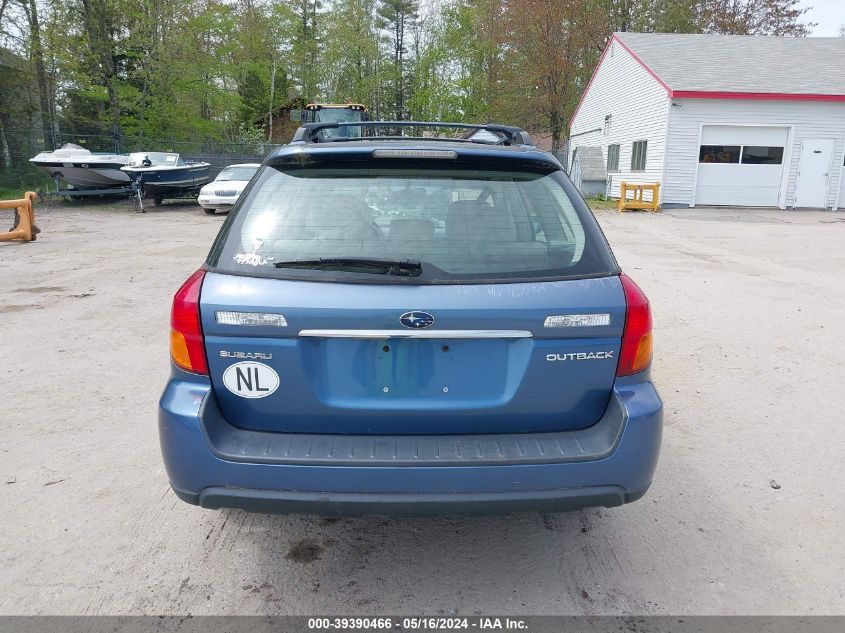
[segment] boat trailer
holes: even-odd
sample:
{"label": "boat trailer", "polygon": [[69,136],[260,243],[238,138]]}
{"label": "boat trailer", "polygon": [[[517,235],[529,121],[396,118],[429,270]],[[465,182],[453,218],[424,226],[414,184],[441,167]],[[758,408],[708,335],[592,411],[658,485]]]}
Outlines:
{"label": "boat trailer", "polygon": [[62,175],[58,172],[52,175],[56,185],[56,190],[43,191],[39,193],[44,197],[68,197],[72,199],[77,199],[89,196],[112,195],[125,195],[131,193],[132,189],[130,185],[119,187],[113,187],[94,189],[82,189],[70,188],[62,189],[60,184],[62,179]]}
{"label": "boat trailer", "polygon": [[197,185],[193,185],[180,188],[175,194],[164,196],[149,196],[144,190],[143,174],[131,174],[130,185],[125,189],[129,194],[129,198],[135,212],[138,213],[146,213],[144,206],[143,200],[152,197],[155,206],[161,206],[165,198],[171,200],[196,200],[199,194],[200,189],[207,183],[204,182]]}

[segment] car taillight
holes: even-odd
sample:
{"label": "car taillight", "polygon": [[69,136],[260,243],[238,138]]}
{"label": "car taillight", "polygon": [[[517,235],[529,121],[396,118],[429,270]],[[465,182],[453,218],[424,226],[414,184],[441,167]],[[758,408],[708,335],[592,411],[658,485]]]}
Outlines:
{"label": "car taillight", "polygon": [[620,278],[624,291],[627,308],[621,348],[617,370],[617,376],[625,376],[635,374],[642,371],[648,367],[652,358],[652,321],[650,308],[648,300],[640,288],[626,274],[621,274]]}
{"label": "car taillight", "polygon": [[170,351],[173,362],[181,369],[194,373],[208,375],[208,368],[205,354],[202,328],[200,319],[199,304],[200,292],[205,274],[205,270],[198,270],[189,277],[175,294],[172,306],[171,321]]}

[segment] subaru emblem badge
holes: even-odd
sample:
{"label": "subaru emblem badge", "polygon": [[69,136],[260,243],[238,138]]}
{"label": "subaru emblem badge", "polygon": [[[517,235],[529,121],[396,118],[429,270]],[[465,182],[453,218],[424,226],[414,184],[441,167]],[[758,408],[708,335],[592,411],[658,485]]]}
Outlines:
{"label": "subaru emblem badge", "polygon": [[400,316],[399,320],[402,325],[408,328],[415,329],[420,329],[429,327],[434,324],[434,317],[429,313],[421,311],[413,311],[404,313]]}

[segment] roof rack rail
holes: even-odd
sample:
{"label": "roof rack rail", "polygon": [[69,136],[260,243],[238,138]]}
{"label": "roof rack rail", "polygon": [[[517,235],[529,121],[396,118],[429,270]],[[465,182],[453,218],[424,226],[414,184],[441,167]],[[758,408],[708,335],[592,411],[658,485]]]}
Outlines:
{"label": "roof rack rail", "polygon": [[[291,143],[314,143],[383,140],[414,140],[464,142],[486,144],[534,146],[533,141],[528,133],[519,127],[496,124],[475,124],[409,121],[356,121],[352,122],[325,122],[307,123],[298,128]],[[411,128],[420,127],[470,130],[473,134],[466,134],[462,137],[410,136],[391,134],[385,135],[375,134],[351,137],[347,136],[327,137],[320,134],[324,130],[350,127],[365,128],[387,127],[392,128]],[[485,131],[497,137],[499,141],[493,142],[489,140],[471,138],[477,131]]]}

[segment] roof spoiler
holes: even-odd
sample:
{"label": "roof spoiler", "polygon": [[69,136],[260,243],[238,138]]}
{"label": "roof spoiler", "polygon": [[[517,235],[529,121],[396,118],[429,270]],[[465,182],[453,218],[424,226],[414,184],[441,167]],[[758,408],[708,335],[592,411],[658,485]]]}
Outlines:
{"label": "roof spoiler", "polygon": [[[307,123],[298,128],[291,143],[312,143],[341,142],[365,140],[422,140],[476,143],[490,145],[516,145],[534,147],[534,143],[529,134],[519,127],[496,124],[475,124],[409,121],[357,121],[353,122],[327,122]],[[462,137],[410,136],[403,135],[397,128],[421,128],[464,129],[468,131]],[[368,134],[361,136],[348,136],[328,137],[321,135],[324,130],[346,128],[367,128]],[[479,131],[485,131],[497,137],[497,141],[471,138]],[[387,135],[376,132],[378,127],[393,128],[387,130]]]}

